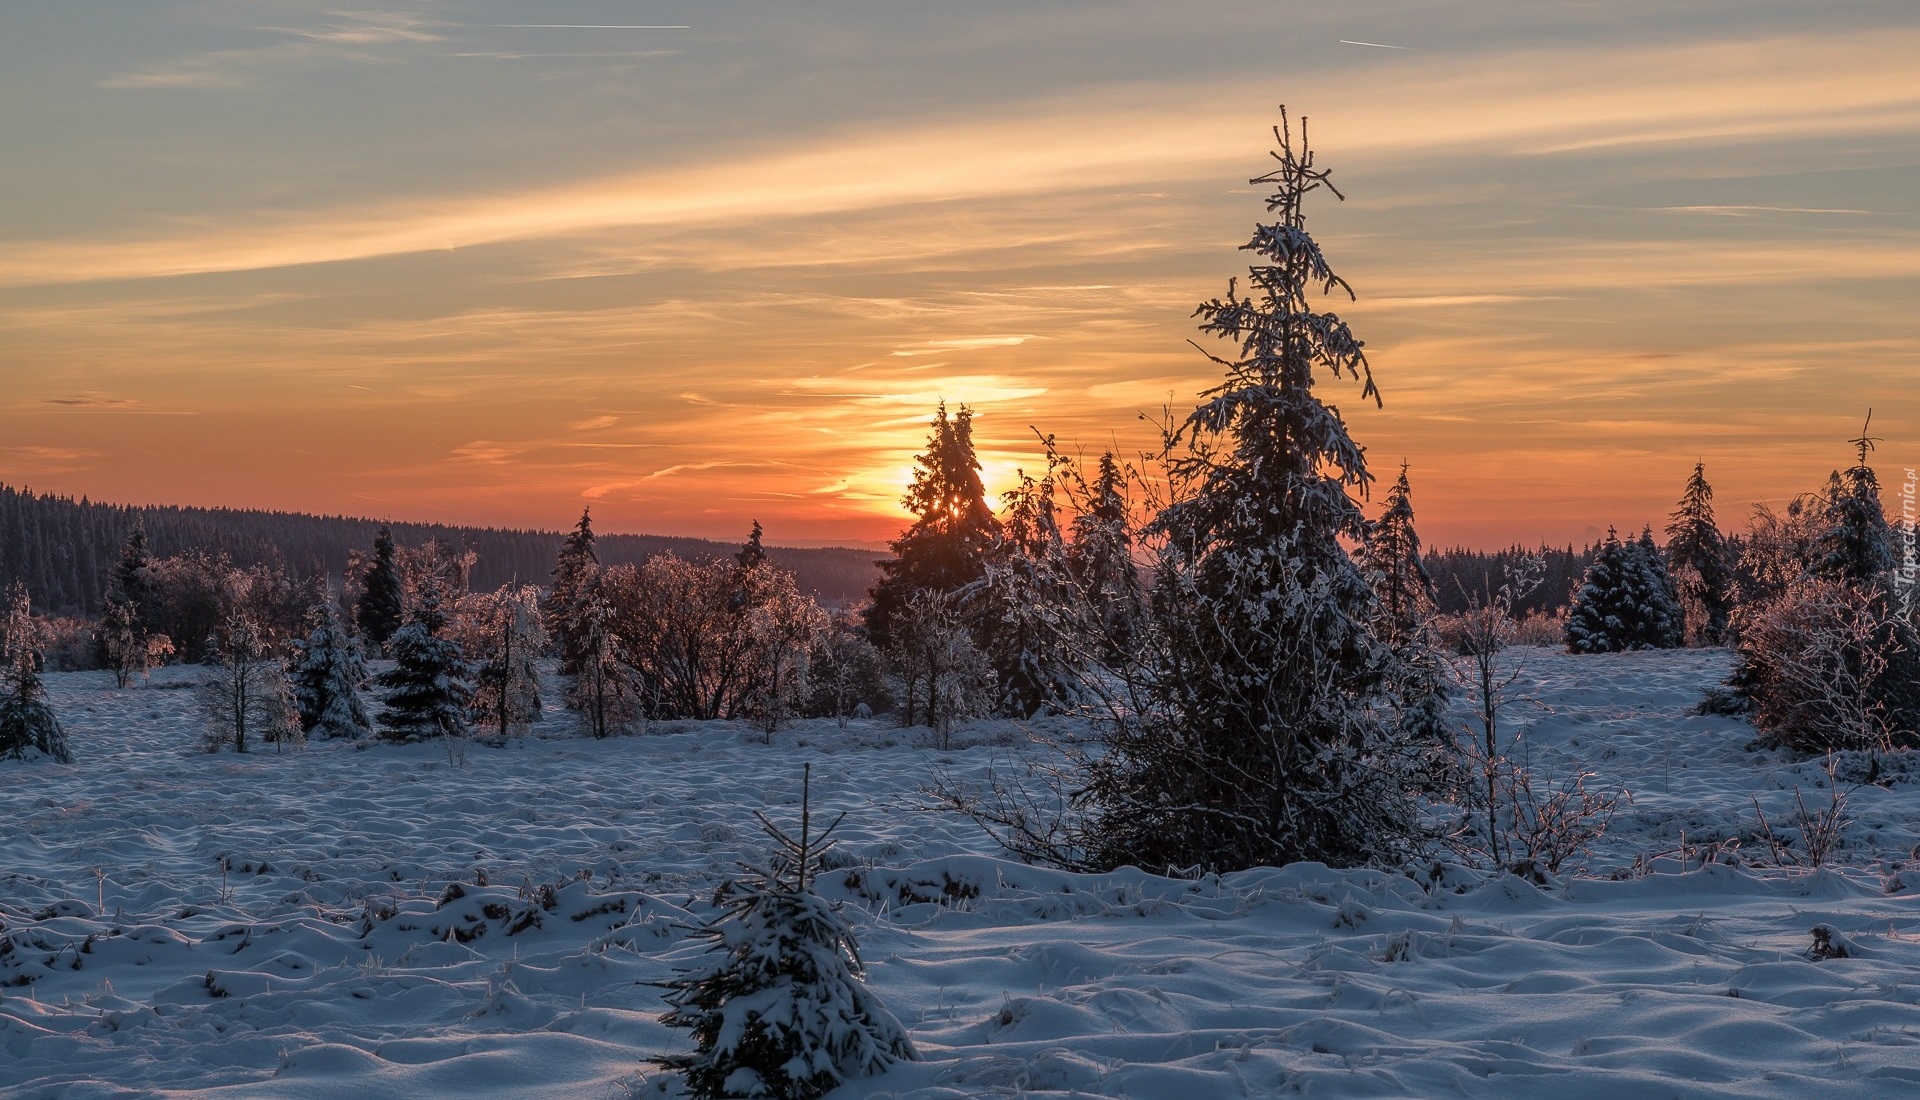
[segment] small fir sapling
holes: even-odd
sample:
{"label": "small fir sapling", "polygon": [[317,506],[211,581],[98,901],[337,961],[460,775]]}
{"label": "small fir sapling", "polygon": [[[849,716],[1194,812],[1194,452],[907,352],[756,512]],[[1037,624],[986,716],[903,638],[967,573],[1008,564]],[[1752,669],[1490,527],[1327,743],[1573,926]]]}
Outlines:
{"label": "small fir sapling", "polygon": [[0,622],[0,759],[23,759],[31,750],[62,763],[71,762],[69,743],[65,733],[49,705],[41,675],[44,668],[45,627],[33,616],[30,599],[24,585],[16,581],[8,593],[6,615]]}
{"label": "small fir sapling", "polygon": [[315,626],[299,648],[299,658],[292,677],[302,726],[313,738],[357,740],[371,733],[372,724],[358,692],[370,675],[356,645],[347,634],[332,603],[322,601],[308,612]]}
{"label": "small fir sapling", "polygon": [[660,1018],[667,1026],[692,1030],[696,1046],[694,1053],[656,1057],[656,1063],[684,1073],[689,1094],[697,1098],[761,1097],[776,1100],[811,1100],[848,1081],[877,1074],[897,1060],[917,1060],[918,1054],[900,1023],[861,981],[864,971],[853,934],[838,909],[815,894],[811,882],[840,817],[817,835],[811,829],[809,764],[803,782],[801,828],[797,839],[755,812],[779,850],[766,866],[746,865],[747,876],[724,883],[715,897],[721,914],[696,933],[711,942],[710,962],[662,984],[671,1009]]}

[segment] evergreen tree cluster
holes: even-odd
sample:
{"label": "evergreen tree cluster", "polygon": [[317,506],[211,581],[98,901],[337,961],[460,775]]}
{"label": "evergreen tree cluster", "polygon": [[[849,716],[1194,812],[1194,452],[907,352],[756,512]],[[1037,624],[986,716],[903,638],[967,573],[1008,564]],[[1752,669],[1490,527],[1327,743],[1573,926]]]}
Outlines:
{"label": "evergreen tree cluster", "polygon": [[1685,641],[1685,626],[1679,600],[1662,555],[1648,529],[1638,539],[1622,541],[1615,530],[1610,529],[1572,602],[1565,630],[1567,648],[1573,653],[1596,653],[1679,647]]}
{"label": "evergreen tree cluster", "polygon": [[1566,611],[1598,552],[1599,543],[1580,548],[1540,546],[1530,549],[1517,545],[1494,551],[1455,548],[1422,551],[1422,562],[1433,581],[1436,610],[1442,615],[1460,615],[1498,589],[1514,571],[1538,561],[1540,584],[1515,601],[1514,616],[1554,616]]}
{"label": "evergreen tree cluster", "polygon": [[1781,515],[1759,507],[1742,548],[1737,586],[1741,597],[1730,618],[1738,659],[1728,685],[1766,741],[1809,753],[1851,749],[1879,751],[1920,746],[1920,630],[1899,603],[1894,534],[1881,505],[1879,481],[1867,459],[1875,441],[1863,430],[1855,440],[1856,462],[1846,470],[1832,473],[1823,492],[1796,498]]}

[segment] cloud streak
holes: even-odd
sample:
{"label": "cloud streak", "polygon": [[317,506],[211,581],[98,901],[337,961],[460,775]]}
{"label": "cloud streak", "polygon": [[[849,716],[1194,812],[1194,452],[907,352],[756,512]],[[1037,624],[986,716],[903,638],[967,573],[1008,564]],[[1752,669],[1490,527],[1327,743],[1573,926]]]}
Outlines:
{"label": "cloud streak", "polygon": [[[1135,186],[1171,180],[1220,180],[1248,163],[1248,139],[1269,120],[1261,82],[1238,81],[1152,90],[1108,90],[1093,99],[1034,104],[993,120],[931,122],[886,131],[849,133],[784,149],[766,149],[683,169],[637,173],[495,195],[429,198],[282,215],[211,232],[120,240],[22,242],[0,258],[0,285],[26,285],[257,270],[586,234],[621,227],[735,226],[923,203],[1020,197],[1125,182]],[[1499,66],[1463,68],[1459,57],[1373,74],[1367,88],[1337,98],[1314,119],[1333,127],[1349,156],[1403,158],[1484,150],[1538,156],[1625,146],[1876,132],[1920,133],[1920,88],[1904,76],[1908,58],[1920,52],[1920,29],[1584,54],[1540,52],[1509,57]]]}

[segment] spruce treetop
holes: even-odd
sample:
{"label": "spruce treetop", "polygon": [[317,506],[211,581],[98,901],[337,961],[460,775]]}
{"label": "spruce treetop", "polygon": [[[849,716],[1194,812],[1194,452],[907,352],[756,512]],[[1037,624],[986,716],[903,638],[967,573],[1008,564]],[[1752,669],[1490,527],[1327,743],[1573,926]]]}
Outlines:
{"label": "spruce treetop", "polygon": [[917,457],[914,479],[901,501],[917,518],[890,546],[895,557],[881,563],[882,574],[865,617],[870,639],[883,647],[891,638],[892,619],[919,593],[950,594],[983,578],[986,559],[999,537],[999,525],[987,501],[971,433],[973,412],[964,405],[951,415],[942,400],[933,421],[926,451]]}

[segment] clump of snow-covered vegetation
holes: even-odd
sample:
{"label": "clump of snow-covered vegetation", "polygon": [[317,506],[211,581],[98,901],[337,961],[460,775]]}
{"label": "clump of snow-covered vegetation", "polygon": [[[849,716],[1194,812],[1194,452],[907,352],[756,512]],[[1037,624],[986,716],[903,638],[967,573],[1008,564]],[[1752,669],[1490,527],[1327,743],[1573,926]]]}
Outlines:
{"label": "clump of snow-covered vegetation", "polygon": [[[1855,466],[1733,541],[1720,535],[1698,464],[1667,529],[1564,553],[1430,554],[1421,547],[1407,466],[1370,520],[1367,456],[1314,386],[1346,382],[1380,402],[1363,345],[1322,299],[1347,289],[1305,227],[1304,199],[1337,190],[1284,114],[1248,276],[1197,310],[1221,379],[1150,454],[1075,462],[1046,437],[1043,464],[991,507],[972,446],[973,410],[939,406],[905,502],[914,513],[862,607],[828,612],[766,553],[759,524],[734,555],[601,565],[590,514],[560,543],[549,587],[472,591],[475,552],[436,539],[401,547],[386,528],[334,578],[192,549],[159,556],[134,523],[84,629],[37,617],[23,589],[8,597],[0,653],[0,1087],[38,1095],[580,1094],[725,1096],[914,1095],[1534,1094],[1575,1080],[1595,1094],[1870,1095],[1920,1085],[1909,1055],[1920,999],[1902,977],[1920,960],[1910,898],[1920,887],[1919,661],[1909,562],[1898,562],[1862,431]],[[832,851],[813,830],[814,793],[845,824]],[[763,863],[747,817],[758,814],[780,849]],[[84,669],[44,672],[55,632],[64,661]],[[799,837],[770,823],[798,803]]]}

